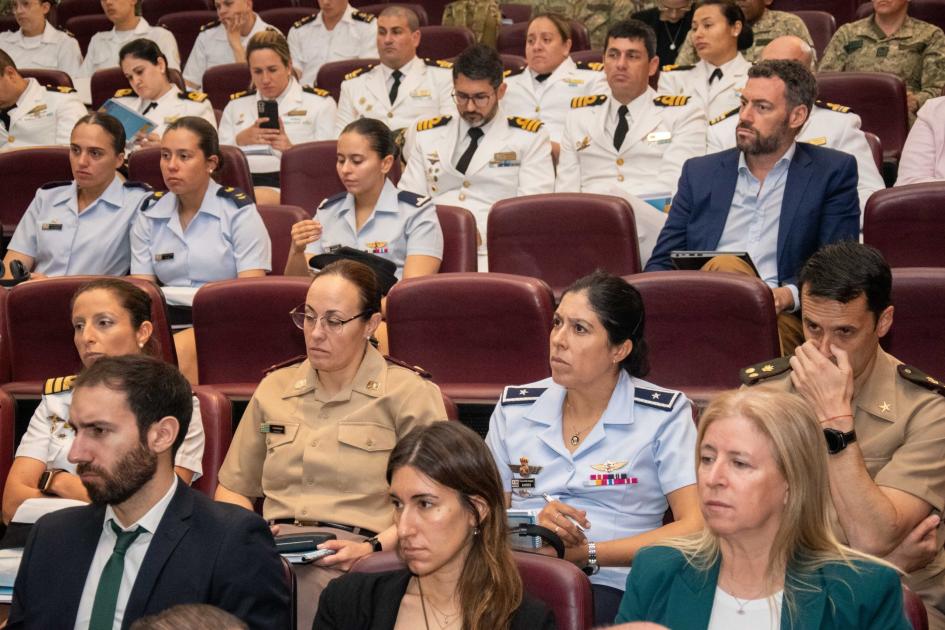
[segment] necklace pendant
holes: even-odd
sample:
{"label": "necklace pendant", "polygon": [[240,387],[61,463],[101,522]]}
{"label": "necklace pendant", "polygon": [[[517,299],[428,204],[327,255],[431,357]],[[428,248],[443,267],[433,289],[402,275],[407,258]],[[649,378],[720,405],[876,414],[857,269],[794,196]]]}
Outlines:
{"label": "necklace pendant", "polygon": [[675,51],[676,50],[676,46],[675,42],[672,42],[669,47],[671,51]]}
{"label": "necklace pendant", "polygon": [[579,435],[575,434],[570,437],[570,444],[574,446],[575,446],[579,445],[580,441],[580,439]]}

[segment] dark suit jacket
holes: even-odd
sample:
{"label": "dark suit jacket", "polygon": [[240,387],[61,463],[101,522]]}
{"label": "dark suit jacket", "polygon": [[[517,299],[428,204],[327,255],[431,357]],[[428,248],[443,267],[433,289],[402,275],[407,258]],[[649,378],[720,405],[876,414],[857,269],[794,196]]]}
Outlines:
{"label": "dark suit jacket", "polygon": [[[127,629],[135,619],[184,603],[208,603],[223,609],[246,621],[251,628],[281,629],[290,627],[289,592],[269,528],[258,515],[238,506],[215,502],[182,483],[178,487],[153,537],[129,597],[122,626]],[[86,578],[103,528],[105,507],[97,504],[56,511],[39,519],[31,531],[15,583],[9,627],[41,628],[45,630],[73,628]]]}
{"label": "dark suit jacket", "polygon": [[[799,272],[806,260],[823,245],[846,239],[858,239],[860,210],[857,189],[858,176],[855,158],[846,153],[804,143],[796,143],[796,150],[788,171],[780,215],[777,242],[777,263],[779,285],[796,284]],[[732,204],[738,177],[739,149],[732,149],[688,160],[684,165],[669,214],[645,269],[651,271],[673,269],[669,254],[673,250],[716,250]]]}
{"label": "dark suit jacket", "polygon": [[[840,562],[827,564],[805,580],[812,588],[790,590],[791,574],[789,569],[785,594],[791,590],[796,606],[795,616],[791,618],[786,596],[782,607],[781,630],[911,630],[911,625],[904,616],[900,578],[893,569],[878,564],[856,560],[856,570]],[[719,575],[720,562],[716,562],[708,571],[700,571],[688,563],[678,550],[663,546],[654,546],[639,551],[635,557],[625,593],[615,622],[650,621],[662,624],[674,630],[704,630],[709,622]]]}
{"label": "dark suit jacket", "polygon": [[[395,571],[376,573],[350,573],[330,582],[322,593],[312,630],[393,630],[401,603],[412,575],[406,568]],[[544,604],[525,595],[510,624],[510,630],[552,630],[556,627],[553,615]]]}

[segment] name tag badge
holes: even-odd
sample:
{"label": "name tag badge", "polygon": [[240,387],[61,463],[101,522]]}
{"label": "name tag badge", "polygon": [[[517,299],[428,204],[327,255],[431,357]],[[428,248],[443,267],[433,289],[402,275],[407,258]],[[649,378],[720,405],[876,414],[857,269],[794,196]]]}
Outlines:
{"label": "name tag badge", "polygon": [[163,253],[155,255],[155,262],[158,262],[172,260],[174,259],[174,253]]}
{"label": "name tag badge", "polygon": [[174,115],[172,116],[168,116],[164,118],[164,123],[165,125],[169,125],[177,121],[180,117],[181,116]]}
{"label": "name tag badge", "polygon": [[285,434],[285,426],[267,423],[262,423],[260,426],[260,433],[267,434],[267,433],[276,434]]}
{"label": "name tag badge", "polygon": [[41,229],[44,231],[62,231],[63,227],[61,223],[54,222],[52,223],[46,223],[42,224]]}
{"label": "name tag badge", "polygon": [[286,115],[286,116],[290,117],[295,116],[303,116],[307,115],[307,110],[301,109],[297,109],[289,111]]}
{"label": "name tag badge", "polygon": [[578,87],[584,84],[585,82],[584,80],[573,78],[564,78],[563,82],[572,87]]}
{"label": "name tag badge", "polygon": [[668,131],[656,131],[648,134],[646,138],[646,142],[650,144],[666,144],[671,142],[672,137],[672,133]]}
{"label": "name tag badge", "polygon": [[424,89],[417,89],[409,93],[412,98],[424,99],[430,99],[432,95],[430,90]]}
{"label": "name tag badge", "polygon": [[516,152],[512,151],[510,152],[498,152],[494,154],[493,158],[490,162],[490,166],[499,167],[519,166],[522,163],[517,158]]}
{"label": "name tag badge", "polygon": [[511,486],[513,490],[535,489],[535,478],[513,478],[511,481]]}
{"label": "name tag badge", "polygon": [[876,49],[876,57],[880,58],[884,58],[888,56],[889,50],[889,48],[885,46]]}

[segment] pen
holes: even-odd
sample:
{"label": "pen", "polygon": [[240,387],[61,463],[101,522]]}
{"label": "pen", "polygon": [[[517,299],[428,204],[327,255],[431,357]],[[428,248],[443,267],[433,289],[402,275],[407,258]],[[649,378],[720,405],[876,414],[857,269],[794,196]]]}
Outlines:
{"label": "pen", "polygon": [[[579,531],[585,532],[584,528],[573,518],[566,514],[561,513],[576,526]],[[542,496],[546,502],[549,504],[557,500],[546,493],[542,493],[541,497]]]}

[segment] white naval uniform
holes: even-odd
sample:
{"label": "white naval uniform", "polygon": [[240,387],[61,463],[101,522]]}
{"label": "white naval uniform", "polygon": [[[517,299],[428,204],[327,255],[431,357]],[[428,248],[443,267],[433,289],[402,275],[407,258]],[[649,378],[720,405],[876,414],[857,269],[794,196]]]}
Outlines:
{"label": "white naval uniform", "polygon": [[[276,98],[279,114],[284,126],[285,132],[292,144],[315,141],[333,139],[336,108],[335,102],[327,91],[303,86],[293,78],[283,92]],[[258,118],[257,103],[262,99],[255,89],[232,95],[224,111],[220,122],[219,137],[221,144],[237,145],[236,135],[254,124]],[[268,145],[242,145],[241,149],[246,153],[251,173],[271,173],[280,171],[281,152]]]}
{"label": "white naval uniform", "polygon": [[450,62],[439,62],[415,57],[400,69],[403,74],[394,103],[390,103],[389,94],[394,82],[392,75],[393,69],[382,64],[366,66],[349,74],[341,85],[335,128],[337,136],[348,123],[360,118],[374,118],[382,121],[392,130],[407,129],[420,120],[448,113],[454,109],[451,93],[453,88],[451,66]]}
{"label": "white naval uniform", "polygon": [[607,88],[606,81],[602,72],[580,67],[569,56],[541,83],[535,79],[535,72],[527,68],[522,72],[505,78],[507,89],[502,101],[503,110],[509,115],[537,119],[543,122],[552,142],[561,142],[565,122],[572,100],[577,97],[600,93]]}
{"label": "white naval uniform", "polygon": [[14,32],[0,32],[0,48],[10,56],[18,68],[24,69],[39,68],[43,69],[60,70],[67,73],[74,82],[79,75],[82,58],[80,47],[75,37],[64,31],[56,29],[50,22],[46,21],[43,33],[36,37],[24,37],[21,29]]}
{"label": "white naval uniform", "polygon": [[344,59],[369,58],[377,58],[377,27],[374,15],[358,11],[349,5],[342,17],[332,30],[327,29],[320,13],[298,20],[290,30],[287,38],[290,48],[291,57],[296,68],[301,71],[301,82],[306,85],[315,85],[318,70],[325,63]]}
{"label": "white naval uniform", "polygon": [[127,31],[117,31],[114,27],[107,31],[99,32],[93,35],[89,43],[86,55],[79,72],[79,77],[90,77],[98,70],[120,66],[119,53],[122,46],[132,40],[140,38],[150,39],[157,44],[166,57],[169,67],[180,70],[180,57],[176,40],[171,32],[161,26],[151,26],[143,17],[139,17],[139,22],[134,29]]}
{"label": "white naval uniform", "polygon": [[[157,126],[152,132],[161,137],[169,124],[184,116],[196,116],[208,121],[215,129],[217,125],[212,106],[207,95],[201,92],[182,92],[176,85],[171,84],[171,88],[155,101],[146,100],[139,97],[129,88],[118,90],[113,97],[116,101],[145,116]],[[156,107],[148,109],[153,103],[157,103]],[[133,139],[129,138],[128,143],[131,147]]]}
{"label": "white naval uniform", "polygon": [[741,91],[744,87],[748,78],[747,73],[752,64],[743,57],[740,52],[733,59],[719,67],[723,74],[710,85],[709,79],[716,68],[702,59],[693,66],[664,66],[660,75],[658,90],[660,94],[679,95],[689,95],[699,100],[705,109],[707,119],[711,120],[722,114],[740,106]]}
{"label": "white naval uniform", "polygon": [[443,116],[418,123],[405,170],[399,182],[399,189],[433,197],[434,203],[464,207],[474,214],[482,243],[480,250],[480,269],[485,263],[487,215],[494,202],[519,196],[554,192],[554,174],[549,137],[540,121],[506,116],[501,105],[492,120],[484,126],[484,133],[464,175],[456,169],[456,164],[470,143],[469,126],[454,110],[451,116]]}
{"label": "white naval uniform", "polygon": [[[218,19],[202,26],[183,70],[183,77],[187,82],[200,88],[202,86],[203,76],[207,69],[214,66],[232,63],[236,63],[227,35],[226,28]],[[248,34],[240,37],[241,44],[245,50],[251,37],[257,33],[269,29],[278,30],[264,22],[258,14],[254,13],[255,20]]]}
{"label": "white naval uniform", "polygon": [[46,88],[30,77],[27,81],[27,87],[18,99],[14,107],[9,111],[10,123],[9,130],[0,122],[0,151],[5,151],[34,146],[69,145],[72,131],[76,122],[88,112],[75,91],[70,88]]}
{"label": "white naval uniform", "polygon": [[[861,129],[861,120],[859,116],[851,112],[848,107],[826,103],[817,102],[810,115],[796,137],[798,142],[804,142],[839,150],[853,155],[857,160],[858,182],[857,186],[860,202],[862,227],[862,213],[870,196],[876,191],[885,188],[885,183],[876,165],[868,142],[864,133]],[[707,137],[708,153],[719,152],[736,146],[736,129],[739,118],[737,108],[710,122]]]}

